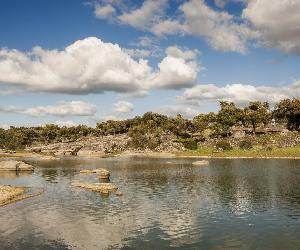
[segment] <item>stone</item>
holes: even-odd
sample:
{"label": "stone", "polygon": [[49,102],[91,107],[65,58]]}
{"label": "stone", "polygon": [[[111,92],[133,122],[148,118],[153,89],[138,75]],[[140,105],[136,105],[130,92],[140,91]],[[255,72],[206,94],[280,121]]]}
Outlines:
{"label": "stone", "polygon": [[102,179],[109,179],[110,175],[110,173],[107,169],[101,168],[99,169],[94,169],[90,170],[86,169],[87,170],[81,170],[80,173],[83,174],[99,174],[99,177],[97,178]]}
{"label": "stone", "polygon": [[198,166],[208,166],[209,165],[209,161],[205,160],[199,160],[201,161],[196,161],[192,163],[193,165]]}
{"label": "stone", "polygon": [[76,182],[72,183],[72,186],[78,187],[86,189],[97,192],[107,192],[105,191],[112,192],[117,191],[118,187],[115,185],[111,183],[87,183]]}
{"label": "stone", "polygon": [[0,171],[33,171],[34,169],[35,168],[31,165],[25,163],[21,161],[9,160],[7,161],[1,161],[0,164]]}
{"label": "stone", "polygon": [[119,191],[118,190],[115,194],[117,195],[115,196],[123,196],[123,193]]}

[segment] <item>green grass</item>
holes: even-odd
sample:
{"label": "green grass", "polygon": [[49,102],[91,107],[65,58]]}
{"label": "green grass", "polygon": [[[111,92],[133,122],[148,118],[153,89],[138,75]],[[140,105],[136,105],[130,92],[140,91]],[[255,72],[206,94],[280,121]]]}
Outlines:
{"label": "green grass", "polygon": [[206,147],[199,148],[196,150],[187,151],[178,153],[177,156],[197,156],[218,157],[253,157],[257,158],[264,157],[283,157],[292,158],[299,157],[300,159],[300,146],[296,147],[276,148],[272,148],[272,150],[268,150],[263,148],[255,148],[248,150],[243,150],[238,148],[234,148],[231,150],[220,152],[215,152],[215,149]]}

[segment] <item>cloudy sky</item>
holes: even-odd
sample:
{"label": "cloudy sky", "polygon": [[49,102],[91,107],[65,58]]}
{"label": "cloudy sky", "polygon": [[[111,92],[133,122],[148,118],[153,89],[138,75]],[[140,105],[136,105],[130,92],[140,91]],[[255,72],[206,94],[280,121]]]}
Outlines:
{"label": "cloudy sky", "polygon": [[300,87],[299,57],[300,49],[300,0],[143,0],[63,0],[1,0],[0,7],[0,127],[51,123],[69,125],[83,123],[93,126],[98,121],[108,119],[122,119],[152,111],[173,115],[180,113],[187,117],[191,117],[198,113],[216,110],[220,100],[234,101],[241,105],[253,100],[268,101],[273,104],[284,98],[300,97]]}

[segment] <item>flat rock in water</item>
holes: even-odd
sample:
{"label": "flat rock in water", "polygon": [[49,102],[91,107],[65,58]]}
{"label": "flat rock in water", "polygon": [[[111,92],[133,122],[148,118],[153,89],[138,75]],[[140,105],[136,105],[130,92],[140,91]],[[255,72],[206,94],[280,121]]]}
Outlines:
{"label": "flat rock in water", "polygon": [[88,183],[75,182],[71,184],[73,185],[72,186],[83,188],[97,192],[115,191],[119,188],[115,185],[111,183],[92,183],[94,184]]}
{"label": "flat rock in water", "polygon": [[24,193],[26,189],[21,187],[15,187],[7,185],[0,185],[0,205],[5,204],[15,198]]}
{"label": "flat rock in water", "polygon": [[0,171],[33,171],[34,169],[35,168],[31,165],[25,163],[21,161],[9,160],[7,161],[1,161],[0,164]]}
{"label": "flat rock in water", "polygon": [[101,178],[101,177],[105,179],[109,178],[110,177],[110,173],[107,169],[101,168],[99,169],[85,170],[81,170],[80,173],[85,174],[93,174],[95,173],[100,175],[99,178]]}
{"label": "flat rock in water", "polygon": [[193,165],[198,166],[208,166],[209,165],[209,161],[205,160],[199,160],[201,161],[196,161],[192,163]]}

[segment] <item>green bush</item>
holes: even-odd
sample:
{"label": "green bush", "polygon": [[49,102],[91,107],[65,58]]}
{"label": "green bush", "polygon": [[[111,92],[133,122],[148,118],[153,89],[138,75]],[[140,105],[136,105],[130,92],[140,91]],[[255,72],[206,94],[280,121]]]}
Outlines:
{"label": "green bush", "polygon": [[216,147],[217,149],[221,149],[225,151],[227,150],[231,150],[233,149],[231,145],[228,141],[224,140],[221,140],[216,143]]}
{"label": "green bush", "polygon": [[178,142],[182,143],[185,148],[189,150],[196,150],[198,148],[197,141],[191,138],[188,138],[184,139],[179,139]]}
{"label": "green bush", "polygon": [[253,148],[253,144],[251,140],[252,139],[246,138],[248,139],[245,139],[239,142],[239,148],[240,148],[244,150],[248,150]]}

